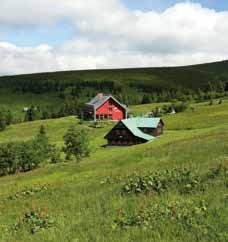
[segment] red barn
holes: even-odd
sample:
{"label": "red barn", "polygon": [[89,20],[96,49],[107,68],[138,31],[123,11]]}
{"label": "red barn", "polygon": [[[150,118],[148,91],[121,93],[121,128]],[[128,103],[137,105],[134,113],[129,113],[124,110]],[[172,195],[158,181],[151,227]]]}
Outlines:
{"label": "red barn", "polygon": [[121,103],[111,95],[105,95],[101,93],[98,93],[96,97],[91,100],[90,102],[86,103],[83,109],[83,118],[86,120],[102,121],[109,120],[117,120],[115,121],[121,120],[127,118],[127,107]]}

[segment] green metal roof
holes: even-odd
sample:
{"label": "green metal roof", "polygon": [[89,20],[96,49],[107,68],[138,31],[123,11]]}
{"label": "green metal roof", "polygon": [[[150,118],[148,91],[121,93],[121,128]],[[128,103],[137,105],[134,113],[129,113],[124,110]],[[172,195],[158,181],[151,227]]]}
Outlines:
{"label": "green metal roof", "polygon": [[160,121],[160,118],[144,118],[138,117],[136,118],[131,118],[120,121],[135,135],[135,136],[141,138],[145,140],[150,141],[154,139],[156,138],[143,132],[138,128],[157,128],[158,125]]}

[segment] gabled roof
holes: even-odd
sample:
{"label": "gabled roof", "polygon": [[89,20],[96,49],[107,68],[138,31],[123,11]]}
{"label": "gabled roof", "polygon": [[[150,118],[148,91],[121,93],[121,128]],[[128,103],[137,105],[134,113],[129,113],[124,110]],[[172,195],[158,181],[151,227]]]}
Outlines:
{"label": "gabled roof", "polygon": [[156,138],[143,132],[138,128],[157,128],[158,125],[161,119],[159,118],[141,118],[137,117],[139,118],[131,118],[120,121],[132,132],[132,134],[135,136],[143,139],[147,141],[151,141],[152,140]]}
{"label": "gabled roof", "polygon": [[[125,119],[120,121],[133,135],[147,141],[150,141],[156,138],[151,135],[147,134],[140,130],[140,128],[157,128],[160,121],[161,122],[164,124],[161,118],[146,118],[136,117],[138,118],[133,118]],[[105,136],[106,138],[108,135],[112,130]]]}
{"label": "gabled roof", "polygon": [[[142,117],[134,117],[136,118],[132,118],[126,119],[126,122],[131,123],[135,123],[138,128],[157,128],[160,121],[162,121],[161,118],[150,118],[146,117],[148,118]],[[123,121],[125,121],[124,119]]]}
{"label": "gabled roof", "polygon": [[111,98],[116,102],[122,107],[126,110],[127,108],[126,106],[122,104],[110,94],[106,95],[98,95],[91,100],[91,101],[85,104],[92,106],[96,109],[100,107],[102,105],[109,99]]}

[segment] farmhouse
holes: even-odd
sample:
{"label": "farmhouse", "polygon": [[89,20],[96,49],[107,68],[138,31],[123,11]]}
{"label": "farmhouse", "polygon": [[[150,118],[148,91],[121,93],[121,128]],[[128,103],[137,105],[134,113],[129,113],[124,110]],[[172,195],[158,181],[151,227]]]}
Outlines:
{"label": "farmhouse", "polygon": [[108,140],[108,145],[117,145],[121,146],[128,145],[133,145],[143,143],[150,141],[151,141],[156,138],[155,137],[160,135],[163,134],[164,123],[163,123],[162,119],[158,118],[142,118],[139,117],[135,118],[131,118],[119,121],[114,127],[104,138]]}
{"label": "farmhouse", "polygon": [[85,104],[82,115],[84,120],[104,121],[107,120],[117,120],[115,121],[121,120],[127,118],[127,107],[121,103],[111,95],[105,95],[101,93],[100,93],[89,102]]}

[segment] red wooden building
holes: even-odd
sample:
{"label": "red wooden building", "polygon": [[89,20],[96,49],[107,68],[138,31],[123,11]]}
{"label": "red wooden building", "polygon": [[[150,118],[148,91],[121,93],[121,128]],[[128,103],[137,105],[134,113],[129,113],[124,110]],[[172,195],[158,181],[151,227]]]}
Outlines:
{"label": "red wooden building", "polygon": [[101,121],[110,120],[114,120],[118,121],[119,120],[126,119],[127,117],[127,107],[121,103],[111,95],[105,95],[101,93],[98,93],[96,97],[91,100],[90,102],[86,103],[83,109],[83,119],[88,120]]}

